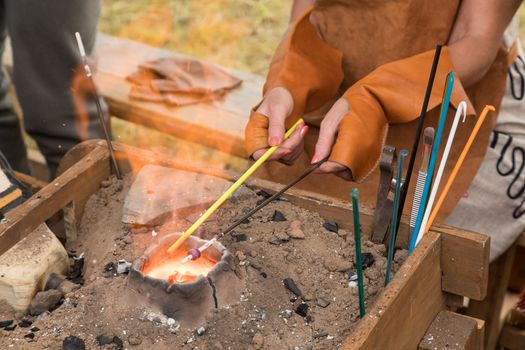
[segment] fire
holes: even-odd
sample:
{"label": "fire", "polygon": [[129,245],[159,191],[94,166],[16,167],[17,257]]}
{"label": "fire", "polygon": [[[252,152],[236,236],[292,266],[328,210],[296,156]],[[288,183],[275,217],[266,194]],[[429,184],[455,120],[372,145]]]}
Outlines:
{"label": "fire", "polygon": [[217,261],[208,255],[204,254],[198,259],[181,265],[180,262],[187,254],[188,248],[184,246],[172,254],[169,254],[163,249],[151,255],[151,256],[145,264],[142,270],[143,275],[158,279],[167,280],[170,284],[181,283],[190,283],[194,281],[200,276],[206,277],[209,272],[215,265]]}

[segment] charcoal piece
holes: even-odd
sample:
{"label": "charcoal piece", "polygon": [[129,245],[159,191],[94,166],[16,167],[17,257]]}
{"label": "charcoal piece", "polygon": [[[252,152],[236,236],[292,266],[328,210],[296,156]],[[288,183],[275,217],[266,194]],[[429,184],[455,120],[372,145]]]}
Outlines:
{"label": "charcoal piece", "polygon": [[323,223],[323,227],[327,230],[334,233],[338,233],[339,228],[338,224],[334,221],[326,221]]}
{"label": "charcoal piece", "polygon": [[295,312],[302,317],[306,317],[308,312],[308,308],[309,308],[308,304],[304,303],[300,303],[295,309]]}
{"label": "charcoal piece", "polygon": [[86,348],[84,340],[78,337],[74,336],[69,336],[64,339],[63,344],[62,350],[85,350]]}
{"label": "charcoal piece", "polygon": [[110,344],[113,342],[112,338],[109,337],[103,334],[98,336],[97,335],[96,340],[98,345],[101,346],[105,345]]}
{"label": "charcoal piece", "polygon": [[287,289],[291,292],[298,297],[302,297],[303,293],[292,278],[285,278],[283,281],[283,283],[286,289]]}
{"label": "charcoal piece", "polygon": [[68,275],[68,279],[72,280],[73,282],[78,284],[77,280],[82,277],[83,273],[84,261],[84,257],[82,256],[78,258],[74,258],[74,262],[72,267]]}
{"label": "charcoal piece", "polygon": [[263,198],[258,200],[257,199],[256,206],[258,206],[263,203],[266,199],[267,198]]}
{"label": "charcoal piece", "polygon": [[304,319],[304,320],[307,324],[312,323],[314,319],[313,318],[311,315],[307,315]]}
{"label": "charcoal piece", "polygon": [[247,235],[243,233],[241,233],[233,235],[234,240],[237,242],[239,242],[246,241],[248,237],[247,236]]}
{"label": "charcoal piece", "polygon": [[13,324],[14,320],[10,319],[12,320],[8,320],[0,321],[0,328],[4,328],[9,326]]}
{"label": "charcoal piece", "polygon": [[124,344],[122,340],[122,339],[117,336],[114,336],[112,340],[113,344],[115,345],[116,349],[121,350],[124,348]]}
{"label": "charcoal piece", "polygon": [[14,331],[12,330],[16,329],[17,325],[15,324],[8,326],[4,328],[4,330],[9,331]]}
{"label": "charcoal piece", "polygon": [[357,278],[357,274],[353,271],[348,271],[347,274],[348,279],[351,281],[356,281],[358,277]]}
{"label": "charcoal piece", "polygon": [[368,253],[363,253],[362,258],[361,260],[363,269],[365,269],[371,266],[375,261],[375,260],[372,254],[367,252]]}
{"label": "charcoal piece", "polygon": [[32,325],[32,321],[25,319],[24,319],[18,323],[19,326],[23,328],[27,328],[31,326]]}
{"label": "charcoal piece", "polygon": [[260,273],[260,274],[263,278],[267,278],[267,273],[263,272]]}
{"label": "charcoal piece", "polygon": [[272,221],[277,222],[282,222],[286,221],[286,219],[283,213],[277,210],[275,210],[272,217]]}
{"label": "charcoal piece", "polygon": [[261,190],[257,192],[256,195],[264,198],[265,199],[266,199],[272,196],[273,195],[264,190]]}
{"label": "charcoal piece", "polygon": [[37,332],[40,331],[40,328],[36,327],[32,327],[30,330],[33,332]]}
{"label": "charcoal piece", "polygon": [[32,341],[34,339],[35,335],[34,333],[29,333],[25,335],[24,334],[24,338],[29,341]]}
{"label": "charcoal piece", "polygon": [[206,330],[206,328],[204,327],[200,327],[196,330],[196,334],[199,336],[201,336],[205,334]]}

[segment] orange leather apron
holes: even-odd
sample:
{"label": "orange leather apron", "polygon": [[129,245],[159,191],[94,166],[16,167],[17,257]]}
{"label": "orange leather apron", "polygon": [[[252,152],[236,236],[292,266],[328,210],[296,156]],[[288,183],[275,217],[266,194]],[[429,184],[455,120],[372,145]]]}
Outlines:
{"label": "orange leather apron", "polygon": [[[326,42],[343,52],[343,68],[345,75],[341,92],[382,64],[408,57],[432,49],[438,44],[446,43],[450,35],[460,4],[459,0],[443,1],[438,4],[432,0],[317,0],[313,16],[321,35]],[[357,186],[360,190],[362,202],[370,205],[374,205],[379,179],[379,170],[377,169],[365,181],[358,185],[343,180],[333,175],[313,175],[302,181],[297,187],[348,200],[350,190]],[[504,92],[508,62],[507,53],[501,49],[488,73],[476,84],[466,89],[467,93],[478,114],[485,104],[491,104],[498,108]],[[485,123],[462,169],[461,174],[449,195],[438,220],[447,216],[453,208],[472,180],[484,156],[491,131],[497,116],[493,114]],[[305,169],[309,163],[313,153],[319,130],[312,126],[305,143],[305,152],[292,167],[276,162],[271,162],[258,172],[258,176],[282,183],[288,182]],[[391,125],[386,143],[399,149],[411,150],[418,120],[409,123]],[[475,118],[470,118],[459,127],[444,175],[446,180],[475,123]],[[409,210],[421,155],[418,154],[413,179],[405,207],[405,213]],[[329,106],[305,117],[309,124],[317,125]],[[426,125],[437,126],[439,107],[427,113]],[[448,116],[447,127],[443,135],[447,136],[455,111],[451,110]],[[428,76],[421,76],[424,81],[428,81]]]}

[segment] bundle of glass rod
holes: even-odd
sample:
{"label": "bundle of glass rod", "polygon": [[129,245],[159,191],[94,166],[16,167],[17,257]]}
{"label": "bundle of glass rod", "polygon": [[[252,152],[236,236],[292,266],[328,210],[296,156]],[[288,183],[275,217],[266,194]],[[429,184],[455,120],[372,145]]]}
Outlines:
{"label": "bundle of glass rod", "polygon": [[463,122],[465,121],[467,110],[467,105],[465,101],[461,101],[459,105],[454,118],[452,127],[451,127],[443,155],[442,156],[436,177],[433,185],[428,203],[423,218],[420,228],[419,232],[413,232],[417,235],[415,244],[417,245],[421,239],[425,231],[429,218],[440,184],[441,180],[444,170],[455,136],[458,125],[461,118],[463,115]]}
{"label": "bundle of glass rod", "polygon": [[[433,175],[440,143],[445,124],[450,103],[451,95],[454,82],[454,73],[452,71],[447,75],[444,94],[441,106],[439,121],[429,164],[428,171],[423,192],[421,199],[420,205],[418,210],[416,224],[413,232],[419,232],[421,225],[427,202],[429,192],[433,178]],[[417,239],[417,234],[412,234],[409,250],[409,254],[414,250]]]}

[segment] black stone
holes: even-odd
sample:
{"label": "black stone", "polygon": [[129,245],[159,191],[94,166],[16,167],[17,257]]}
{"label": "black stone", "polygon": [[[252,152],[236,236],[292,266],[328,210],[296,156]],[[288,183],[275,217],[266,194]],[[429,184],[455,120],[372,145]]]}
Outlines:
{"label": "black stone", "polygon": [[327,230],[334,233],[338,233],[339,228],[338,224],[334,221],[327,221],[323,223],[323,227]]}
{"label": "black stone", "polygon": [[241,233],[233,235],[234,240],[237,242],[247,241],[247,235],[243,233]]}
{"label": "black stone", "polygon": [[17,325],[15,324],[13,324],[13,325],[5,327],[4,330],[9,331],[14,331],[12,330],[16,329]]}
{"label": "black stone", "polygon": [[32,341],[34,339],[35,335],[34,333],[29,333],[25,335],[24,334],[24,338],[29,341]]}
{"label": "black stone", "polygon": [[113,339],[103,334],[96,337],[96,340],[99,346],[108,345],[106,344],[111,344],[113,341]]}
{"label": "black stone", "polygon": [[283,283],[286,289],[287,289],[291,292],[298,297],[300,297],[304,294],[302,292],[295,282],[292,278],[285,278],[283,281]]}
{"label": "black stone", "polygon": [[272,221],[277,222],[281,222],[286,221],[286,219],[283,213],[277,210],[275,210],[272,217]]}
{"label": "black stone", "polygon": [[86,348],[84,340],[78,337],[74,336],[69,336],[64,339],[63,344],[62,350],[85,350]]}
{"label": "black stone", "polygon": [[0,328],[4,328],[11,325],[12,323],[13,325],[14,320],[3,320],[5,321],[0,321]]}
{"label": "black stone", "polygon": [[82,258],[74,258],[74,262],[70,272],[67,277],[72,280],[78,279],[78,278],[82,277],[84,264],[84,257],[80,257]]}
{"label": "black stone", "polygon": [[367,252],[368,253],[363,253],[361,261],[362,263],[362,268],[365,269],[371,266],[375,261],[375,260],[372,254]]}
{"label": "black stone", "polygon": [[104,265],[104,272],[112,272],[116,271],[116,267],[114,262],[110,262]]}
{"label": "black stone", "polygon": [[18,325],[23,328],[27,328],[31,326],[32,325],[32,321],[25,319],[23,319]]}
{"label": "black stone", "polygon": [[266,199],[272,196],[273,195],[264,190],[261,190],[257,192],[256,195],[263,197],[265,199]]}
{"label": "black stone", "polygon": [[260,274],[263,278],[267,278],[267,273],[263,272],[260,273]]}
{"label": "black stone", "polygon": [[313,337],[314,339],[326,337],[328,336],[328,333],[326,332],[318,332],[313,335]]}
{"label": "black stone", "polygon": [[306,317],[308,312],[308,308],[309,308],[308,304],[304,303],[301,303],[296,307],[295,312],[302,317]]}
{"label": "black stone", "polygon": [[284,241],[275,237],[274,238],[268,241],[268,243],[272,244],[273,245],[280,245],[285,242],[287,241]]}
{"label": "black stone", "polygon": [[37,332],[41,330],[37,327],[32,327],[30,330],[33,332]]}
{"label": "black stone", "polygon": [[353,271],[347,271],[347,276],[350,281],[356,281],[357,279],[357,274]]}
{"label": "black stone", "polygon": [[114,336],[112,340],[118,350],[120,350],[124,348],[124,345],[123,340],[116,336]]}

